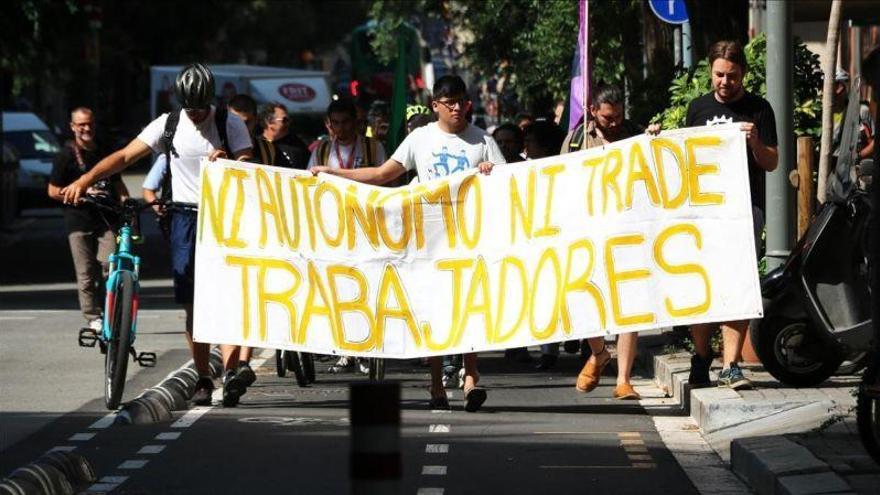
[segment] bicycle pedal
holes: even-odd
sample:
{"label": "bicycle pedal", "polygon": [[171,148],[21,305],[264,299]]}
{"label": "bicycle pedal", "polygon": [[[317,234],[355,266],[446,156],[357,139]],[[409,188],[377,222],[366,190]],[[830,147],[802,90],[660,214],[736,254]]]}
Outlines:
{"label": "bicycle pedal", "polygon": [[94,329],[88,328],[80,328],[78,336],[78,343],[80,347],[95,347],[95,346],[99,339],[97,333]]}
{"label": "bicycle pedal", "polygon": [[157,359],[156,358],[156,354],[153,352],[140,352],[135,359],[141,367],[155,367]]}

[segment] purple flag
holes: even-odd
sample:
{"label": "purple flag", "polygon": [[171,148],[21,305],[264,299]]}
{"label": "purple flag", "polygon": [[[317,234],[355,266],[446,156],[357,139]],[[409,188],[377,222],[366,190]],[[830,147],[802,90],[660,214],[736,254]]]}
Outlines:
{"label": "purple flag", "polygon": [[578,41],[572,66],[572,77],[570,91],[569,130],[574,129],[583,116],[590,101],[590,87],[591,77],[589,61],[589,23],[588,0],[578,0],[579,6],[579,28]]}

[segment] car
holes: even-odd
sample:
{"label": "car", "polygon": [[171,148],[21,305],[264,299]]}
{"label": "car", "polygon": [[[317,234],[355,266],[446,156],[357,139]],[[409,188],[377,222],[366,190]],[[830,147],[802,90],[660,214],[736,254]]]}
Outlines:
{"label": "car", "polygon": [[17,181],[20,208],[42,207],[54,205],[47,195],[47,186],[55,157],[60,150],[60,145],[57,138],[46,124],[35,114],[28,112],[2,112],[3,145],[13,149],[19,158],[20,164]]}

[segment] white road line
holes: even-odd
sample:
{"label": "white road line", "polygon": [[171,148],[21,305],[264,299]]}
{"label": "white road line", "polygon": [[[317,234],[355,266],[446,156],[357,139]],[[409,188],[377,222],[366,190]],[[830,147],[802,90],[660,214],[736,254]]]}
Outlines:
{"label": "white road line", "polygon": [[431,433],[450,433],[450,424],[430,424],[428,430]]}
{"label": "white road line", "polygon": [[161,452],[165,449],[165,445],[144,445],[136,454],[157,454]]}
{"label": "white road line", "polygon": [[620,441],[622,445],[627,446],[633,446],[644,445],[644,441],[640,439],[621,439]]}
{"label": "white road line", "polygon": [[104,494],[109,492],[115,489],[119,485],[115,483],[95,483],[89,487],[86,491],[86,493],[99,493]]}
{"label": "white road line", "polygon": [[443,454],[448,453],[449,449],[449,444],[427,444],[425,451],[426,453]]}
{"label": "white road line", "polygon": [[148,462],[147,460],[127,460],[119,465],[117,469],[131,469],[129,470],[139,469],[143,468]]}
{"label": "white road line", "polygon": [[453,397],[453,393],[450,391],[446,391],[447,400],[448,399],[452,399]]}
{"label": "white road line", "polygon": [[646,446],[642,445],[624,445],[623,447],[626,452],[629,453],[647,453],[648,451]]}
{"label": "white road line", "polygon": [[434,413],[450,413],[453,411],[450,409],[432,409],[431,412]]}
{"label": "white road line", "polygon": [[[185,413],[181,418],[171,425],[172,428],[186,428],[190,426],[203,415],[208,412],[211,408],[206,406],[197,406]],[[222,396],[222,389],[221,394]]]}
{"label": "white road line", "polygon": [[46,453],[57,452],[70,452],[76,449],[76,446],[56,446],[52,448]]}
{"label": "white road line", "polygon": [[163,432],[156,435],[155,440],[175,440],[179,438],[181,434],[180,432]]}
{"label": "white road line", "polygon": [[638,432],[618,432],[617,434],[619,438],[640,438],[641,434]]}
{"label": "white road line", "polygon": [[422,475],[430,475],[445,476],[447,473],[447,466],[443,465],[426,465],[422,467]]}
{"label": "white road line", "polygon": [[114,423],[117,416],[117,412],[111,412],[106,415],[89,426],[89,429],[104,429],[110,426]]}
{"label": "white road line", "polygon": [[68,441],[87,441],[93,438],[96,434],[94,433],[77,433],[68,438]]}
{"label": "white road line", "polygon": [[423,488],[418,488],[417,495],[444,495],[444,488],[430,487]]}
{"label": "white road line", "polygon": [[105,476],[98,481],[101,483],[109,483],[120,484],[124,482],[128,479],[128,476]]}

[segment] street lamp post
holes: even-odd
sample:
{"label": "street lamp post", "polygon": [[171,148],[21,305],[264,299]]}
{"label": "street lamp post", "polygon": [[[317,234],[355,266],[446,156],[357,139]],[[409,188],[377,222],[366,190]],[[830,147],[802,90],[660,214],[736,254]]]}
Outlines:
{"label": "street lamp post", "polygon": [[774,110],[778,140],[779,165],[775,171],[767,174],[766,189],[766,252],[769,270],[781,265],[789,254],[793,239],[793,205],[791,199],[791,188],[788,177],[789,172],[792,168],[794,152],[792,87],[792,59],[791,9],[789,0],[767,2],[766,28],[767,36],[767,52],[766,75],[768,99]]}

